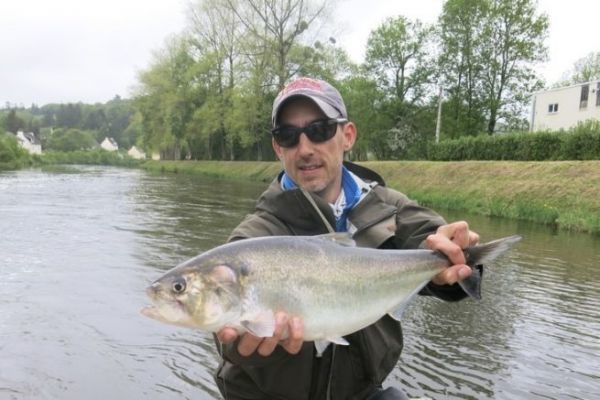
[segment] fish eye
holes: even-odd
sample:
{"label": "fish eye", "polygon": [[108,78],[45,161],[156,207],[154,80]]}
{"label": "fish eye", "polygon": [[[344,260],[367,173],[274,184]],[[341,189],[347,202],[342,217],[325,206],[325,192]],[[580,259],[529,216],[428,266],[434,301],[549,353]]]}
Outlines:
{"label": "fish eye", "polygon": [[176,280],[175,280],[172,285],[172,290],[177,294],[183,293],[185,291],[186,287],[186,283],[185,279],[181,278]]}

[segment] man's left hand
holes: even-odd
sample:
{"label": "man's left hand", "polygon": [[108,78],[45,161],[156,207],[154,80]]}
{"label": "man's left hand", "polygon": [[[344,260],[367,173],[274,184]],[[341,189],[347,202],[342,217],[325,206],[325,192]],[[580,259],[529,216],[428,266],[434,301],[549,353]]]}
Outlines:
{"label": "man's left hand", "polygon": [[439,285],[451,285],[470,276],[473,270],[467,265],[463,252],[464,248],[477,244],[479,241],[479,235],[469,229],[468,223],[464,221],[460,221],[441,226],[437,229],[436,233],[428,236],[425,241],[427,248],[441,252],[449,258],[453,265],[441,272],[432,279],[433,283]]}

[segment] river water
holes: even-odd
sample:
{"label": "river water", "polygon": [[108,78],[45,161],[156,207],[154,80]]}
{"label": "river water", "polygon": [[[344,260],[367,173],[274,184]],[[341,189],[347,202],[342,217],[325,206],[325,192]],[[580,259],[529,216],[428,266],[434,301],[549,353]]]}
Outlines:
{"label": "river water", "polygon": [[[138,311],[147,303],[144,288],[167,268],[223,242],[232,228],[249,212],[265,184],[219,181],[183,175],[154,175],[143,171],[104,167],[74,166],[0,173],[0,399],[208,399],[220,397],[211,376],[218,362],[210,336],[199,332],[165,325],[142,317]],[[450,220],[466,218],[485,241],[517,233],[525,238],[503,261],[486,269],[482,302],[468,300],[453,304],[421,297],[412,302],[404,317],[405,347],[400,362],[386,383],[401,387],[413,397],[425,396],[434,399],[600,399],[600,238],[588,235],[557,232],[548,227],[498,219],[442,213]]]}

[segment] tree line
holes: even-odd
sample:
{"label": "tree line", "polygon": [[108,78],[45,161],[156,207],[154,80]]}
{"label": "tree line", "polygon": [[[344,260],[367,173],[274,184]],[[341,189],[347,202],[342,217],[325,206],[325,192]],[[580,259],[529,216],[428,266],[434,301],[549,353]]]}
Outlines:
{"label": "tree line", "polygon": [[[354,63],[336,41],[335,0],[197,0],[188,6],[186,29],[157,50],[150,65],[141,71],[131,101],[117,97],[104,104],[54,104],[26,109],[7,106],[0,114],[0,127],[13,132],[20,127],[40,134],[44,147],[66,150],[83,148],[108,136],[114,138],[123,149],[135,144],[166,159],[181,159],[264,160],[273,159],[269,132],[272,100],[285,83],[297,76],[311,76],[331,81],[342,93],[352,120],[358,125],[359,135],[351,157],[356,160],[423,158],[429,145],[435,138],[438,109],[441,105],[440,136],[444,139],[489,135],[499,131],[527,131],[529,95],[545,85],[533,68],[547,58],[548,17],[537,9],[535,0],[447,0],[435,25],[400,16],[390,17],[369,34],[363,63]],[[563,79],[562,84],[600,78],[600,53],[593,53],[578,61]]]}
{"label": "tree line", "polygon": [[136,142],[135,134],[129,128],[131,120],[135,112],[132,101],[116,97],[106,103],[88,104],[78,103],[56,104],[48,104],[40,107],[32,103],[30,108],[8,104],[0,111],[0,129],[15,134],[19,131],[32,132],[40,138],[43,150],[69,151],[83,150],[95,147],[106,137],[112,137],[124,148],[128,148]]}
{"label": "tree line", "polygon": [[544,85],[533,69],[546,58],[545,39],[548,33],[548,17],[537,10],[534,0],[446,0],[437,24],[431,25],[401,16],[391,17],[370,33],[364,63],[356,64],[337,44],[331,26],[335,26],[335,3],[325,0],[311,2],[304,0],[200,0],[189,6],[187,30],[169,41],[156,55],[152,63],[141,73],[133,102],[136,108],[135,127],[146,147],[159,148],[175,159],[187,154],[196,159],[271,159],[269,130],[271,104],[276,94],[289,79],[302,75],[326,79],[339,88],[347,104],[351,119],[357,123],[360,135],[352,156],[357,159],[377,158],[381,159],[417,157],[423,147],[434,138],[440,85],[443,89],[441,137],[448,138],[507,130],[527,129],[526,109],[529,94]]}

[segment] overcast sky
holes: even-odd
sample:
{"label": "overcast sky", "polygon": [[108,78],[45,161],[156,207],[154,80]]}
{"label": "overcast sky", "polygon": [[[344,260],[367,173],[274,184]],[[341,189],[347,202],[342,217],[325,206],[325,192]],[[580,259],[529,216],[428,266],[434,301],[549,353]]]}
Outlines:
{"label": "overcast sky", "polygon": [[[136,81],[137,72],[149,65],[153,51],[163,47],[166,38],[183,30],[186,22],[184,11],[188,0],[0,0],[0,108],[7,102],[25,105],[80,101],[88,103],[108,101],[117,94],[128,98]],[[550,84],[555,81],[580,58],[593,51],[600,51],[598,35],[600,24],[600,0],[539,0],[539,10],[550,16],[550,33],[547,42],[549,49],[549,61],[539,68],[540,73]],[[403,15],[411,19],[418,18],[426,22],[435,22],[441,11],[443,0],[340,0],[334,17],[342,32],[336,36],[337,44],[345,48],[355,61],[361,61],[369,32],[390,16]]]}

